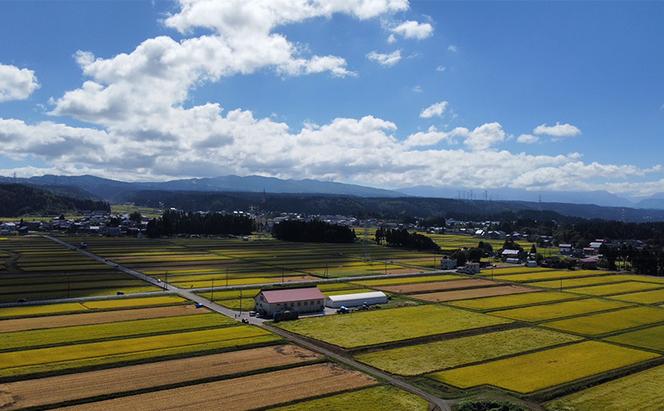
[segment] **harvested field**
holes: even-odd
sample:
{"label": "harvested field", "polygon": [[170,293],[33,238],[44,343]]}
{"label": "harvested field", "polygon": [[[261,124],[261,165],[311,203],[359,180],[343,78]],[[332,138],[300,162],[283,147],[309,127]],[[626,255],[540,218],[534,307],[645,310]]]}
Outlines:
{"label": "harvested field", "polygon": [[139,360],[163,358],[169,356],[206,352],[214,350],[230,350],[257,344],[264,344],[280,340],[280,338],[259,328],[247,326],[236,326],[207,330],[203,330],[99,342],[0,353],[0,378],[6,377],[67,370],[86,367],[122,363]]}
{"label": "harvested field", "polygon": [[566,300],[584,298],[577,295],[568,293],[543,291],[543,292],[510,295],[457,301],[450,303],[450,305],[477,310],[490,310],[515,307],[526,306]]}
{"label": "harvested field", "polygon": [[521,328],[452,339],[373,352],[357,355],[355,359],[396,375],[412,376],[447,369],[531,350],[578,341],[580,337],[534,328]]}
{"label": "harvested field", "polygon": [[515,274],[522,274],[544,272],[552,272],[557,270],[543,267],[529,267],[519,266],[517,267],[497,268],[490,271],[488,269],[484,271],[483,275],[484,274],[490,273],[497,277],[500,276]]}
{"label": "harvested field", "polygon": [[519,393],[526,394],[589,377],[658,357],[656,354],[594,341],[587,341],[494,361],[435,373],[430,376],[441,382],[465,389],[483,385],[491,385]]}
{"label": "harvested field", "polygon": [[643,307],[634,307],[611,312],[594,314],[562,320],[544,323],[544,326],[564,331],[585,335],[595,336],[628,329],[660,322],[664,322],[664,310],[659,308]]}
{"label": "harvested field", "polygon": [[544,407],[550,411],[593,411],[597,410],[610,411],[641,410],[641,411],[661,409],[664,399],[664,366],[659,366],[595,386],[576,393],[571,394],[547,403]]}
{"label": "harvested field", "polygon": [[621,308],[628,306],[629,304],[613,301],[592,298],[588,299],[578,300],[541,305],[491,312],[492,315],[523,321],[536,322],[585,314]]}
{"label": "harvested field", "polygon": [[[635,280],[635,277],[638,278],[643,276],[625,275],[601,275],[603,276],[577,278],[569,279],[563,279],[562,284],[563,288],[567,288],[589,286],[596,285],[617,283]],[[539,281],[531,285],[539,287],[559,289],[561,285],[561,280],[553,280],[551,281]]]}
{"label": "harvested field", "polygon": [[329,411],[359,410],[366,411],[382,411],[386,410],[395,411],[425,411],[429,409],[429,405],[426,400],[408,392],[398,389],[394,387],[385,385],[385,386],[372,387],[359,390],[296,403],[292,405],[277,408],[272,411],[318,411],[322,410]]}
{"label": "harvested field", "polygon": [[[500,276],[500,280],[504,281],[523,282],[537,282],[547,280],[588,277],[605,275],[608,273],[595,270],[577,270],[573,271],[569,270],[556,270],[552,271],[547,271]],[[536,283],[532,285],[537,285]]]}
{"label": "harvested field", "polygon": [[412,307],[379,310],[354,313],[349,315],[337,315],[302,319],[278,324],[281,328],[309,337],[320,340],[346,348],[351,348],[398,341],[427,336],[454,332],[510,323],[512,321],[437,305],[421,305]]}
{"label": "harvested field", "polygon": [[523,293],[539,292],[539,290],[527,287],[512,285],[501,286],[484,288],[430,293],[414,295],[413,298],[433,302],[440,302],[462,300],[467,299],[487,297]]}
{"label": "harvested field", "polygon": [[77,314],[59,315],[6,320],[0,321],[0,333],[9,332],[51,328],[76,326],[108,323],[133,320],[158,318],[179,316],[196,314],[209,313],[207,309],[202,308],[198,309],[191,305],[177,305],[171,306],[123,310],[94,312]]}
{"label": "harvested field", "polygon": [[444,274],[442,275],[414,276],[406,277],[364,280],[353,281],[353,284],[371,287],[396,285],[421,283],[441,281],[454,280],[465,278],[458,275]]}
{"label": "harvested field", "polygon": [[635,331],[617,335],[605,339],[609,341],[629,345],[641,348],[644,348],[664,352],[664,325],[660,325]]}
{"label": "harvested field", "polygon": [[183,304],[187,302],[185,299],[175,296],[157,296],[153,297],[129,298],[93,301],[87,301],[81,304],[86,308],[92,310],[100,310],[126,308],[133,308],[153,306],[166,305]]}
{"label": "harvested field", "polygon": [[634,292],[662,288],[661,284],[631,281],[620,283],[599,285],[593,286],[580,287],[567,290],[567,291],[587,295],[604,296],[629,293]]}
{"label": "harvested field", "polygon": [[249,410],[307,398],[376,384],[375,380],[359,372],[347,370],[331,363],[325,363],[243,377],[149,393],[74,406],[62,410],[102,410],[107,411],[132,409],[142,411],[171,409],[184,410],[218,409],[233,410]]}
{"label": "harvested field", "polygon": [[0,409],[4,410],[36,407],[150,388],[195,381],[213,377],[226,376],[256,370],[306,362],[320,360],[320,356],[310,351],[291,345],[281,345],[239,351],[166,361],[51,377],[22,381],[0,385],[0,390],[8,400],[0,404]]}
{"label": "harvested field", "polygon": [[646,291],[642,292],[623,294],[615,296],[609,297],[616,300],[638,303],[643,304],[658,304],[664,302],[664,289],[660,289],[658,290]]}
{"label": "harvested field", "polygon": [[458,280],[451,280],[439,282],[420,283],[386,286],[380,286],[375,288],[382,291],[405,294],[432,291],[452,290],[459,289],[497,285],[499,284],[490,280],[480,279],[462,279]]}

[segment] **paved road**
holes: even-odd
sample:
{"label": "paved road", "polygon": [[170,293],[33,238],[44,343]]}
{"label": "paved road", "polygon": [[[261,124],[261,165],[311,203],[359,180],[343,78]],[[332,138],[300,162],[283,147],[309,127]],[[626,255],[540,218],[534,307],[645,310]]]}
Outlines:
{"label": "paved road", "polygon": [[326,356],[348,366],[359,370],[419,396],[427,400],[441,411],[451,411],[451,406],[450,402],[439,398],[401,379],[374,368],[358,362],[350,357],[334,352],[319,344],[282,329],[266,324],[264,320],[249,316],[227,308],[196,294],[193,290],[182,289],[149,276],[137,271],[116,263],[85,250],[80,249],[56,237],[45,235],[43,236],[49,239],[99,262],[109,265],[120,271],[154,285],[162,288],[170,294],[174,294],[199,304],[213,311],[238,320],[245,319],[250,323],[274,333],[290,342]]}

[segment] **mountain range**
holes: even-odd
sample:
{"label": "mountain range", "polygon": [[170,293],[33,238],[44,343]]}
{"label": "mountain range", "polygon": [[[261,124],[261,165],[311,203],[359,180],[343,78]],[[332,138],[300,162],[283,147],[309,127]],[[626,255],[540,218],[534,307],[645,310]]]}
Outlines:
{"label": "mountain range", "polygon": [[345,183],[322,181],[311,179],[284,179],[260,176],[241,176],[231,175],[218,177],[181,179],[159,182],[128,182],[103,178],[90,175],[72,176],[45,175],[25,178],[0,177],[0,182],[9,182],[33,185],[46,188],[58,194],[87,199],[99,199],[112,202],[126,202],[131,193],[148,190],[167,191],[212,192],[235,192],[338,195],[345,196],[392,198],[409,196],[433,198],[444,198],[469,200],[516,201],[552,203],[589,204],[607,207],[625,207],[664,210],[664,193],[656,194],[648,198],[634,199],[623,197],[604,191],[531,191],[522,189],[502,188],[487,190],[462,187],[446,187],[422,186],[404,187],[392,190]]}

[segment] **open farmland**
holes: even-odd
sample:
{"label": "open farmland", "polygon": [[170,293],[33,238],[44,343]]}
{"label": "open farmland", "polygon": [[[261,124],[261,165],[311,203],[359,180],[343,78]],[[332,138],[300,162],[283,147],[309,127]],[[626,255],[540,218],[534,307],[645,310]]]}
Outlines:
{"label": "open farmland", "polygon": [[31,301],[75,297],[102,296],[115,294],[121,292],[126,294],[144,292],[161,291],[158,288],[113,269],[109,266],[87,258],[76,251],[68,249],[50,240],[40,237],[17,237],[10,240],[0,242],[0,252],[9,256],[0,270],[0,304],[26,300]]}
{"label": "open farmland", "polygon": [[413,295],[413,298],[425,301],[436,302],[442,302],[487,297],[525,293],[539,292],[539,290],[527,287],[523,287],[515,285],[501,285],[501,286],[467,289],[462,290],[438,292]]}
{"label": "open farmland", "polygon": [[[610,275],[604,275],[589,277],[566,279],[562,280],[562,285],[565,289],[569,288],[616,283],[620,283],[630,281],[635,281],[657,283],[661,284],[664,280],[656,277],[642,275],[620,274],[614,274]],[[550,281],[539,281],[533,284],[539,287],[560,289],[561,284],[561,280],[554,280]]]}
{"label": "open farmland", "polygon": [[567,290],[567,291],[587,295],[604,296],[629,293],[660,288],[662,288],[661,284],[650,283],[642,282],[631,281],[622,283],[608,284],[591,286],[579,287]]}
{"label": "open farmland", "polygon": [[545,292],[515,294],[511,295],[491,297],[476,299],[471,299],[451,302],[450,305],[465,308],[484,311],[541,304],[583,298],[577,295],[559,292]]}
{"label": "open farmland", "polygon": [[499,284],[489,280],[479,279],[472,279],[451,280],[438,282],[407,284],[387,286],[378,286],[374,288],[388,292],[409,294],[410,293],[417,293],[431,291],[439,291],[481,287],[495,285]]}
{"label": "open farmland", "polygon": [[[517,274],[501,275],[500,277],[500,281],[522,282],[534,282],[533,285],[537,286],[537,282],[548,280],[558,280],[563,279],[601,276],[608,273],[595,270],[549,270],[543,271],[542,270]],[[484,275],[487,276],[489,273],[485,271]]]}
{"label": "open farmland", "polygon": [[399,411],[425,411],[429,409],[429,404],[424,400],[417,396],[390,386],[378,386],[325,397],[317,399],[299,402],[292,405],[275,408],[273,411],[298,411],[341,410],[382,411],[384,410]]}
{"label": "open farmland", "polygon": [[658,304],[664,302],[664,289],[659,289],[655,290],[624,294],[610,297],[613,299],[622,301],[638,303],[643,304]]}
{"label": "open farmland", "polygon": [[211,352],[217,350],[228,350],[275,342],[280,339],[274,335],[252,326],[227,327],[140,337],[125,338],[116,340],[58,346],[54,347],[5,352],[0,353],[0,378],[23,376],[32,374],[51,373],[80,368],[85,368],[162,358]]}
{"label": "open farmland", "polygon": [[592,411],[596,410],[611,411],[638,410],[659,410],[664,402],[664,366],[659,366],[583,390],[579,392],[562,397],[546,404],[546,409],[550,411]]}
{"label": "open farmland", "polygon": [[646,328],[613,336],[605,339],[609,341],[657,351],[664,352],[664,325],[660,325],[654,327]]}
{"label": "open farmland", "polygon": [[660,322],[664,322],[664,309],[647,307],[634,307],[603,313],[592,314],[584,316],[544,323],[544,326],[560,330],[583,335],[595,336],[628,329]]}
{"label": "open farmland", "polygon": [[432,378],[459,388],[469,388],[484,385],[490,385],[523,394],[531,393],[600,374],[604,372],[632,365],[658,357],[656,354],[594,341],[587,341],[518,356],[431,374]]}
{"label": "open farmland", "polygon": [[[461,234],[433,234],[423,232],[419,234],[423,234],[431,238],[444,250],[455,250],[461,248],[472,248],[477,247],[480,241],[490,244],[493,248],[495,250],[502,248],[505,240],[493,239],[487,239]],[[517,243],[527,250],[532,246],[532,243],[525,241],[517,241]]]}
{"label": "open farmland", "polygon": [[378,287],[398,285],[408,284],[425,283],[453,280],[457,280],[465,278],[459,275],[447,274],[440,274],[436,275],[429,275],[415,276],[391,278],[385,278],[366,280],[360,280],[354,281],[351,283],[358,285],[370,287]]}
{"label": "open farmland", "polygon": [[422,305],[413,307],[387,309],[350,314],[302,319],[278,324],[283,329],[340,346],[346,348],[352,348],[399,341],[434,335],[506,324],[511,321],[476,313],[473,313],[448,307],[429,305]]}
{"label": "open farmland", "polygon": [[502,317],[521,321],[536,322],[560,318],[568,317],[595,312],[612,310],[625,307],[628,305],[620,302],[598,299],[586,299],[562,302],[498,311],[494,311],[490,314]]}
{"label": "open farmland", "polygon": [[461,366],[537,349],[578,341],[579,338],[565,334],[532,328],[520,328],[434,342],[378,351],[357,355],[356,359],[375,367],[398,375],[412,376]]}
{"label": "open farmland", "polygon": [[7,318],[15,318],[37,316],[44,316],[71,313],[79,313],[100,310],[124,308],[136,308],[158,306],[166,306],[178,304],[184,304],[185,300],[176,296],[155,296],[153,297],[146,297],[134,298],[128,297],[106,300],[65,303],[34,305],[23,305],[0,308],[0,319]]}
{"label": "open farmland", "polygon": [[324,364],[310,365],[278,371],[189,386],[84,404],[64,409],[81,410],[103,410],[107,411],[133,409],[150,410],[162,410],[166,408],[182,410],[199,410],[214,403],[214,408],[232,410],[247,410],[275,405],[308,398],[377,384],[375,380],[358,372],[347,370],[331,363]]}
{"label": "open farmland", "polygon": [[[15,382],[4,384],[2,390],[7,399],[4,404],[0,403],[0,409],[4,410],[31,407],[37,407],[129,392],[222,377],[235,375],[252,371],[315,361],[319,361],[322,357],[307,350],[291,345],[280,345],[252,349],[130,366]],[[60,388],[52,391],[52,387]]]}
{"label": "open farmland", "polygon": [[203,309],[197,309],[192,305],[178,305],[172,306],[149,308],[94,312],[77,314],[56,315],[43,317],[24,318],[4,320],[0,321],[0,333],[17,331],[41,329],[111,323],[123,321],[149,319],[152,318],[162,318],[206,313],[210,311]]}

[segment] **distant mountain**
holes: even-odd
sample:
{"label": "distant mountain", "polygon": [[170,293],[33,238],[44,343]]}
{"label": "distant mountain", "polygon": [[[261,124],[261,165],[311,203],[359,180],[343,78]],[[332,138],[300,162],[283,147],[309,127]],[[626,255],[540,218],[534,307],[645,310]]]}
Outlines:
{"label": "distant mountain", "polygon": [[636,206],[640,208],[664,209],[664,193],[657,193],[647,198],[643,199],[637,202]]}
{"label": "distant mountain", "polygon": [[47,190],[38,188],[30,185],[14,184],[0,184],[0,216],[5,217],[18,217],[26,215],[56,215],[84,211],[110,211],[110,205],[104,202],[70,197],[55,194]]}
{"label": "distant mountain", "polygon": [[416,186],[397,189],[402,193],[414,196],[439,198],[466,199],[484,200],[485,199],[507,201],[520,201],[558,203],[591,204],[613,207],[632,207],[636,206],[633,202],[627,199],[605,191],[531,191],[522,189],[502,188],[486,190],[461,187],[448,187]]}
{"label": "distant mountain", "polygon": [[298,180],[258,176],[236,176],[232,175],[212,178],[198,178],[175,180],[160,182],[126,182],[102,178],[89,175],[75,176],[64,176],[46,175],[35,177],[14,179],[7,177],[0,177],[0,182],[18,182],[24,184],[36,185],[53,190],[62,187],[74,187],[92,195],[108,201],[117,202],[127,201],[131,193],[144,190],[209,192],[250,192],[316,194],[337,195],[367,197],[398,197],[404,194],[393,191],[357,185],[322,181],[308,179]]}
{"label": "distant mountain", "polygon": [[362,218],[408,219],[415,217],[439,217],[493,219],[508,216],[513,218],[524,217],[536,219],[554,219],[577,218],[613,220],[631,222],[641,222],[664,221],[664,210],[650,210],[620,207],[606,207],[584,204],[548,203],[509,201],[458,200],[454,199],[414,197],[386,198],[310,194],[269,194],[242,192],[231,193],[166,191],[148,190],[133,193],[129,200],[138,205],[153,207],[173,207],[190,211],[220,211],[245,210],[253,207],[272,212],[292,212],[323,215],[334,214],[350,215]]}

